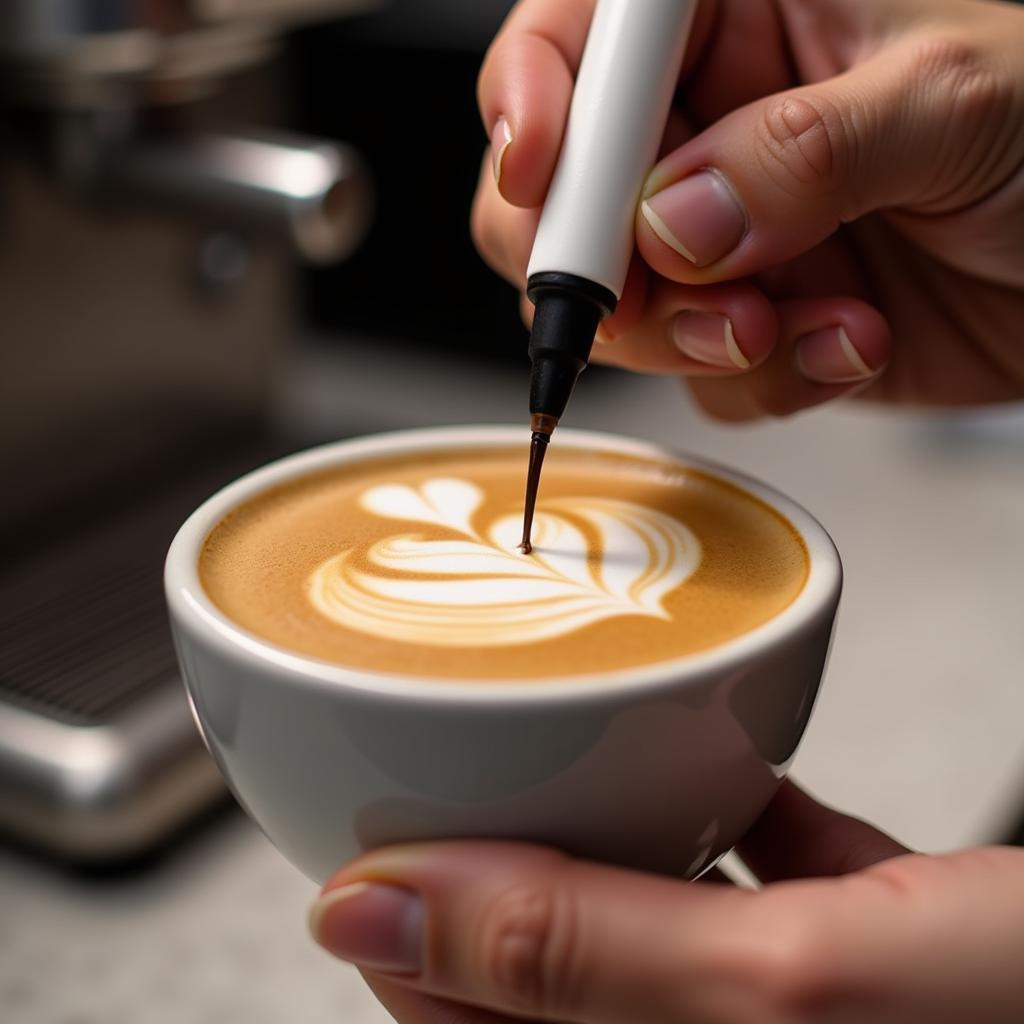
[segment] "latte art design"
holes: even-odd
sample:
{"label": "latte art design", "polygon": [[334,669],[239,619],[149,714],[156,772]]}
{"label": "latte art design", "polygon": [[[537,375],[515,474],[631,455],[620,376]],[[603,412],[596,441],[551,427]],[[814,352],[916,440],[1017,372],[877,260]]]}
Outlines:
{"label": "latte art design", "polygon": [[394,484],[374,487],[361,494],[360,506],[380,518],[427,523],[451,531],[451,539],[429,538],[409,532],[382,538],[369,549],[363,565],[356,565],[351,551],[344,551],[320,564],[309,577],[309,597],[318,612],[341,625],[386,639],[444,647],[523,645],[556,638],[613,617],[633,615],[669,619],[661,600],[694,573],[702,557],[699,540],[685,525],[665,513],[624,500],[598,497],[558,498],[543,503],[534,521],[532,556],[517,551],[522,520],[516,515],[503,516],[479,529],[474,519],[485,497],[480,488],[463,479],[439,476],[414,487]]}

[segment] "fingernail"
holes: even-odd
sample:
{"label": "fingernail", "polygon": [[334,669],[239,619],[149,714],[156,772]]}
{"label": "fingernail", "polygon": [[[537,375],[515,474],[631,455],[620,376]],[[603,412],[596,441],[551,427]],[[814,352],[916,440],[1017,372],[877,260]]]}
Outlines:
{"label": "fingernail", "polygon": [[734,249],[746,232],[746,213],[724,176],[716,171],[701,171],[654,194],[641,204],[641,211],[651,228],[662,241],[695,265],[703,267],[716,262]]}
{"label": "fingernail", "polygon": [[422,901],[414,892],[397,886],[361,882],[331,890],[320,897],[310,910],[309,929],[315,940],[336,957],[363,966],[392,973],[417,973],[422,965],[423,911]]}
{"label": "fingernail", "polygon": [[739,347],[736,341],[731,320],[721,314],[685,311],[675,315],[672,326],[672,339],[677,348],[685,355],[695,360],[713,366],[748,370],[751,364]]}
{"label": "fingernail", "polygon": [[502,165],[505,153],[512,141],[512,135],[510,127],[506,119],[502,115],[495,123],[490,136],[492,154],[493,170],[496,183],[500,186],[502,170]]}
{"label": "fingernail", "polygon": [[845,383],[868,379],[877,373],[865,361],[852,342],[844,327],[838,325],[817,330],[799,338],[796,344],[796,363],[801,373],[810,380],[821,383]]}

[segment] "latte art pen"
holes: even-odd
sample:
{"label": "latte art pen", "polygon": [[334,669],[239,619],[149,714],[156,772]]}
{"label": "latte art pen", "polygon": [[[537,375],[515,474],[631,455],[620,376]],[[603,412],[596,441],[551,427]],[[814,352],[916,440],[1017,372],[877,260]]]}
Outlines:
{"label": "latte art pen", "polygon": [[696,5],[696,0],[598,0],[579,68],[559,159],[541,216],[528,267],[527,293],[535,308],[529,351],[532,363],[530,384],[531,442],[521,551],[531,552],[532,524],[543,462],[549,440],[563,414],[579,373],[587,366],[598,323],[614,311],[622,291],[633,250],[635,212],[643,180],[657,157]]}

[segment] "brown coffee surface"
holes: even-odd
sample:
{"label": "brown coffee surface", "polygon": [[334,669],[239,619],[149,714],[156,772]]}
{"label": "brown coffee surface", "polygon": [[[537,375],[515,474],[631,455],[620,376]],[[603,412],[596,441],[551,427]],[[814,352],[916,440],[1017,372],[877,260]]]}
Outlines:
{"label": "brown coffee surface", "polygon": [[[529,679],[608,671],[647,665],[715,647],[766,622],[792,603],[808,578],[806,546],[787,519],[754,496],[714,476],[665,461],[581,450],[556,441],[548,452],[537,515],[549,518],[531,556],[513,553],[522,516],[525,452],[495,447],[381,458],[317,473],[269,490],[235,509],[211,531],[200,554],[199,573],[207,594],[222,612],[248,631],[282,648],[351,668],[434,678]],[[492,587],[502,598],[464,601],[461,595]],[[508,551],[491,538],[491,529],[514,538]],[[435,513],[463,526],[424,521]],[[582,540],[586,556],[566,563]],[[448,611],[450,592],[463,603]],[[528,600],[510,604],[507,595]]]}

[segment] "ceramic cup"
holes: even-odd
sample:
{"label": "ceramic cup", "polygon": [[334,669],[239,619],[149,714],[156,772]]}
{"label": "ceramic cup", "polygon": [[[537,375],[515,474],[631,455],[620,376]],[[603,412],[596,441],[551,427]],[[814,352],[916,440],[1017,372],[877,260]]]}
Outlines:
{"label": "ceramic cup", "polygon": [[550,844],[584,857],[680,876],[694,876],[710,866],[742,836],[766,806],[790,764],[807,723],[826,661],[841,587],[840,559],[827,533],[807,512],[771,488],[728,470],[656,446],[597,433],[559,430],[556,444],[653,457],[697,467],[744,488],[783,514],[798,529],[810,555],[809,578],[794,602],[768,622],[711,650],[630,670],[526,682],[443,680],[386,675],[343,667],[281,649],[236,625],[218,610],[203,591],[196,567],[207,534],[233,508],[272,487],[325,468],[388,456],[453,450],[485,444],[524,449],[522,427],[463,427],[402,432],[337,443],[292,456],[251,473],[211,497],[183,524],[168,553],[164,580],[180,665],[200,731],[234,794],[280,851],[312,879],[322,883],[336,868],[369,848],[398,842],[455,837],[505,838]]}

